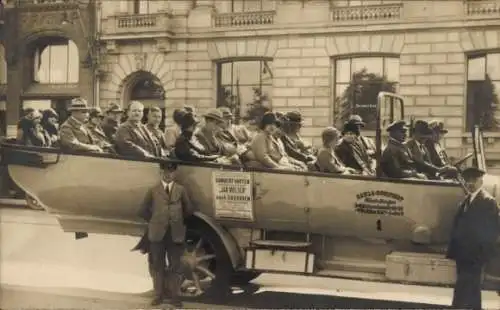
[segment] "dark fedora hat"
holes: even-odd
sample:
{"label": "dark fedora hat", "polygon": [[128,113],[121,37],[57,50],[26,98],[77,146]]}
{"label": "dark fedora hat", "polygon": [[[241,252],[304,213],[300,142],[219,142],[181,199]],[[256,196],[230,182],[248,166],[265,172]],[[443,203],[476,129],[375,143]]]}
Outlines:
{"label": "dark fedora hat", "polygon": [[413,132],[422,136],[431,136],[433,133],[432,129],[430,128],[428,123],[425,121],[421,120],[417,120],[414,124]]}
{"label": "dark fedora hat", "polygon": [[397,120],[399,121],[395,121],[388,125],[386,129],[388,132],[403,131],[407,131],[408,129],[408,127],[405,121],[403,120]]}
{"label": "dark fedora hat", "polygon": [[121,106],[116,103],[111,103],[108,107],[106,111],[108,113],[122,113],[124,112]]}
{"label": "dark fedora hat", "polygon": [[470,180],[479,178],[485,175],[486,172],[478,168],[474,167],[469,167],[465,169],[464,169],[461,174],[464,179],[466,180]]}
{"label": "dark fedora hat", "polygon": [[343,135],[350,132],[351,133],[359,134],[360,132],[359,127],[360,126],[356,124],[348,121],[346,122],[345,122],[343,126],[342,133]]}
{"label": "dark fedora hat", "polygon": [[195,116],[194,117],[193,113],[185,112],[184,113],[180,122],[180,126],[183,128],[187,128],[192,126],[198,124],[199,122]]}
{"label": "dark fedora hat", "polygon": [[267,112],[262,116],[261,123],[261,127],[263,128],[264,126],[274,124],[279,126],[280,122],[275,113],[271,112]]}
{"label": "dark fedora hat", "polygon": [[297,111],[290,111],[292,112],[288,112],[284,115],[286,116],[286,121],[289,123],[302,123],[303,120],[302,117],[301,113]]}
{"label": "dark fedora hat", "polygon": [[365,122],[363,121],[362,117],[356,114],[351,114],[348,120],[349,123],[352,123],[358,126],[363,127],[365,126]]}
{"label": "dark fedora hat", "polygon": [[444,123],[440,121],[434,120],[429,122],[429,126],[432,131],[441,133],[445,134],[448,133],[448,130],[444,128]]}

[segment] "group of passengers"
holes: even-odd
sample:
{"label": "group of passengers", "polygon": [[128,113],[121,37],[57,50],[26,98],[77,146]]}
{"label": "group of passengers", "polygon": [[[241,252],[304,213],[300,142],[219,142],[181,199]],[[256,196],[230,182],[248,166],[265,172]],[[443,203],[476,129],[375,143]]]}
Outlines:
{"label": "group of passengers", "polygon": [[224,107],[210,110],[200,119],[192,106],[174,110],[172,116],[175,126],[169,127],[163,132],[160,128],[163,112],[158,108],[149,109],[146,125],[142,123],[144,107],[140,101],[132,101],[128,108],[125,122],[121,122],[124,111],[113,103],[104,115],[99,108],[89,108],[84,98],[73,99],[69,108],[70,117],[58,127],[58,115],[52,108],[42,112],[30,109],[18,123],[18,142],[26,145],[46,147],[60,147],[67,150],[78,151],[115,153],[126,157],[143,158],[167,157],[185,161],[208,162],[257,168],[266,168],[299,171],[317,171],[326,173],[374,176],[378,163],[383,174],[391,178],[445,179],[456,177],[456,169],[451,164],[440,142],[446,131],[442,122],[434,121],[428,123],[421,120],[416,121],[412,132],[413,137],[407,141],[408,126],[403,120],[388,125],[389,140],[381,155],[380,162],[376,161],[376,147],[373,140],[361,134],[364,123],[360,116],[354,114],[344,123],[341,131],[333,127],[328,127],[322,131],[322,148],[316,149],[301,139],[302,115],[298,112],[283,113],[268,111],[258,120],[251,121],[244,125],[235,124],[231,109]]}

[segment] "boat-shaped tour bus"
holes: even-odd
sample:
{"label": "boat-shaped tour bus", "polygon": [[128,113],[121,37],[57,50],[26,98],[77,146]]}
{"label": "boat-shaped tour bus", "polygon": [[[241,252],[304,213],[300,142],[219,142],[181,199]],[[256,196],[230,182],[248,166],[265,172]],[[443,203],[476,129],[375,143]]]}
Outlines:
{"label": "boat-shaped tour bus", "polygon": [[[265,169],[250,169],[211,163],[179,162],[178,181],[185,186],[196,208],[194,215],[188,219],[188,249],[184,261],[186,265],[186,279],[200,292],[205,294],[223,291],[234,285],[247,283],[263,272],[286,273],[360,280],[439,286],[452,286],[455,280],[454,263],[444,257],[452,222],[460,201],[466,196],[463,185],[459,180],[450,182],[432,180],[392,179],[383,177],[378,170],[376,176],[337,175],[314,172],[301,172]],[[148,189],[159,180],[159,162],[164,159],[133,159],[107,154],[69,153],[58,149],[29,147],[4,142],[2,146],[2,158],[12,179],[27,195],[28,204],[34,208],[41,208],[56,217],[65,232],[141,236],[147,224],[138,217],[138,211]],[[381,154],[384,122],[404,117],[404,102],[400,96],[388,93],[379,93],[376,138],[378,159]],[[483,283],[485,289],[500,290],[500,257],[496,257],[485,269]],[[486,169],[481,131],[476,127],[473,133],[474,153],[469,155],[481,169]],[[484,187],[499,201],[500,180],[497,176],[486,174]],[[384,120],[384,111],[389,111],[388,119]]]}

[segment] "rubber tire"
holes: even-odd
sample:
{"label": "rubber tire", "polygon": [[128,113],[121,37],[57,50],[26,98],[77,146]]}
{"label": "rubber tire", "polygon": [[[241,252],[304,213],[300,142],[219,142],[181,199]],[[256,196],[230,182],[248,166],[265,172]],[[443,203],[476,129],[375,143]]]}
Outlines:
{"label": "rubber tire", "polygon": [[262,274],[260,272],[252,271],[236,271],[232,276],[231,280],[231,284],[236,285],[246,285],[250,282]]}
{"label": "rubber tire", "polygon": [[189,231],[196,231],[196,234],[202,237],[211,244],[216,256],[215,261],[215,270],[211,270],[215,275],[216,279],[212,284],[202,295],[202,297],[215,298],[224,298],[230,291],[231,277],[234,271],[229,255],[222,241],[215,231],[206,224],[198,224],[197,222],[196,228],[188,228],[187,236],[189,236]]}

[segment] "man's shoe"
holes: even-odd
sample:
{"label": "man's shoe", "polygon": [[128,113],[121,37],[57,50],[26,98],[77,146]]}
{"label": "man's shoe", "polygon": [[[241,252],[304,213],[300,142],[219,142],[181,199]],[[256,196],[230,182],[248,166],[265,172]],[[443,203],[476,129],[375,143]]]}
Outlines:
{"label": "man's shoe", "polygon": [[152,306],[155,306],[159,305],[163,303],[163,297],[155,297],[151,303]]}

